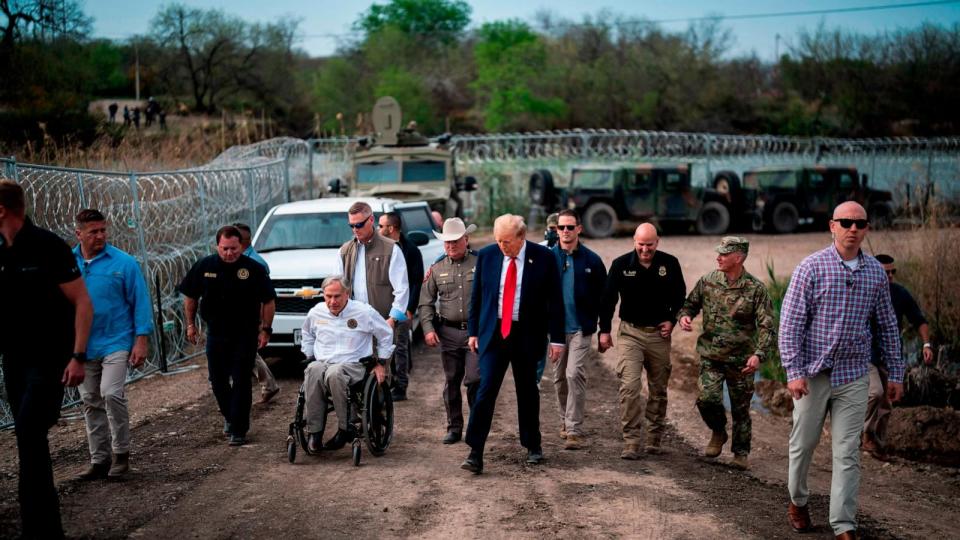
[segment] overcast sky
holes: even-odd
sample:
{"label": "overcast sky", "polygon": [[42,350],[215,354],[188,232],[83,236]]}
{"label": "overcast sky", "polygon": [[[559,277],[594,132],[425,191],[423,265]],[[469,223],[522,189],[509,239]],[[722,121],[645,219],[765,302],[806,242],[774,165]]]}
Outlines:
{"label": "overcast sky", "polygon": [[[734,16],[924,3],[920,0],[722,0],[601,0],[594,2],[579,0],[468,0],[473,9],[471,27],[476,27],[486,22],[513,18],[530,21],[539,10],[547,10],[562,18],[577,21],[604,10],[629,18],[644,18],[661,21],[683,19],[661,24],[667,30],[683,30],[689,25],[688,19],[716,15]],[[828,28],[841,28],[870,34],[917,26],[925,21],[947,25],[960,23],[960,0],[948,3],[854,12],[725,20],[721,24],[731,30],[736,42],[731,52],[735,55],[755,53],[762,59],[773,60],[777,33],[781,36],[781,52],[794,39],[800,29],[814,29],[823,21]],[[373,3],[386,4],[387,0],[350,2],[326,0],[229,0],[227,12],[250,21],[269,22],[285,17],[300,19],[298,47],[315,56],[326,56],[335,52],[339,43],[351,37],[351,24]],[[121,39],[148,32],[150,20],[166,2],[149,0],[85,0],[85,12],[94,18],[94,37]],[[224,0],[189,0],[180,2],[193,7],[223,9]]]}

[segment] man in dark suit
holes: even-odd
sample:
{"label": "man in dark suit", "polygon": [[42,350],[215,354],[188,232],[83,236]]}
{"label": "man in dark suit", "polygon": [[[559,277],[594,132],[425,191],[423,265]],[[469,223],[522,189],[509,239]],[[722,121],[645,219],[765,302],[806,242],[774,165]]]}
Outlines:
{"label": "man in dark suit", "polygon": [[470,416],[465,442],[473,449],[461,467],[479,475],[482,471],[484,446],[491,426],[495,403],[508,365],[512,366],[516,390],[521,444],[528,449],[527,463],[539,464],[543,459],[539,426],[539,394],[536,383],[536,365],[549,330],[550,341],[549,356],[552,362],[559,358],[565,347],[563,304],[558,271],[554,256],[547,248],[525,240],[526,226],[521,217],[508,214],[496,218],[494,225],[494,236],[497,244],[479,250],[468,322],[468,347],[479,354],[480,383],[474,408]]}

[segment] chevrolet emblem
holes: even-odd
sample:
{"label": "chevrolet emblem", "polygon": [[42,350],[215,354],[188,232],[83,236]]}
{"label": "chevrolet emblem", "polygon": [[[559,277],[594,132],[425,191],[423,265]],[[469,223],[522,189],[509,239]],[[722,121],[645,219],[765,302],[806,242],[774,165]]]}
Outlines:
{"label": "chevrolet emblem", "polygon": [[322,295],[322,291],[309,287],[304,287],[300,289],[293,291],[293,296],[298,297],[305,299],[312,299]]}

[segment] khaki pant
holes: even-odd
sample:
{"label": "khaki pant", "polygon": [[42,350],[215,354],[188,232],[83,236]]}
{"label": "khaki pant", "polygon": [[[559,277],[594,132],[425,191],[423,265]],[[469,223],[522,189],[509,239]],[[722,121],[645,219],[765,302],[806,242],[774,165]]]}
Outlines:
{"label": "khaki pant", "polygon": [[305,408],[304,413],[308,433],[323,433],[325,428],[328,405],[328,400],[333,403],[338,419],[338,426],[340,430],[347,430],[349,423],[350,414],[349,387],[361,381],[366,373],[364,366],[357,362],[351,362],[330,364],[320,360],[315,360],[309,364],[304,373]]}
{"label": "khaki pant", "polygon": [[99,360],[88,361],[84,364],[85,376],[80,388],[91,460],[94,464],[109,464],[112,460],[111,453],[129,453],[130,445],[129,415],[124,388],[127,372],[128,351],[116,351]]}
{"label": "khaki pant", "polygon": [[[667,387],[671,371],[670,355],[671,339],[661,337],[658,329],[643,329],[621,321],[618,334],[620,355],[617,367],[617,375],[620,381],[619,396],[621,426],[625,443],[639,445],[644,442],[644,416],[647,423],[648,444],[656,444],[661,441],[666,425],[665,419],[667,408]],[[645,408],[642,399],[642,377],[645,369],[647,375],[648,397]]]}
{"label": "khaki pant", "polygon": [[584,336],[581,331],[566,335],[566,347],[558,363],[553,366],[553,379],[556,389],[561,424],[569,435],[584,436],[582,425],[584,417],[586,393],[586,363],[590,356],[591,348],[591,335]]}
{"label": "khaki pant", "polygon": [[866,409],[869,383],[867,374],[855,381],[838,387],[831,387],[829,374],[822,373],[807,381],[809,394],[794,402],[793,427],[790,433],[788,487],[792,502],[798,506],[806,506],[809,496],[807,481],[808,472],[815,449],[819,442],[825,418],[829,411],[833,455],[829,518],[832,529],[836,535],[856,528],[856,517],[860,477],[859,445]]}
{"label": "khaki pant", "polygon": [[277,383],[270,369],[261,356],[257,353],[255,360],[253,373],[255,377],[261,385],[261,393],[265,394],[279,388]]}
{"label": "khaki pant", "polygon": [[878,445],[882,448],[885,443],[885,434],[890,415],[893,407],[886,396],[887,369],[880,369],[875,365],[871,365],[869,375],[869,384],[867,408],[864,426],[864,433]]}

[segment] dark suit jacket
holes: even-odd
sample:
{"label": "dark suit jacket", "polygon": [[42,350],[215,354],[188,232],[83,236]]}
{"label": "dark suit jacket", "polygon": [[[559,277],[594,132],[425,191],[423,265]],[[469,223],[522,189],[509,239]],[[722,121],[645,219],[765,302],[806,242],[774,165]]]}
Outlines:
{"label": "dark suit jacket", "polygon": [[[524,349],[538,355],[530,361],[536,361],[542,353],[548,331],[551,343],[565,343],[563,302],[558,272],[554,255],[545,247],[526,240],[525,262],[520,285],[521,289],[519,320],[524,328]],[[500,280],[504,256],[498,245],[494,244],[479,250],[468,322],[468,335],[479,337],[479,352],[482,356],[489,345],[495,332],[499,332],[498,298],[500,293]]]}
{"label": "dark suit jacket", "polygon": [[[588,336],[596,333],[601,301],[603,296],[607,275],[605,266],[599,256],[580,242],[577,248],[569,258],[573,261],[574,275],[574,303],[579,325],[584,336]],[[558,272],[562,272],[563,263],[567,257],[558,243],[550,249],[554,255],[558,266]]]}

